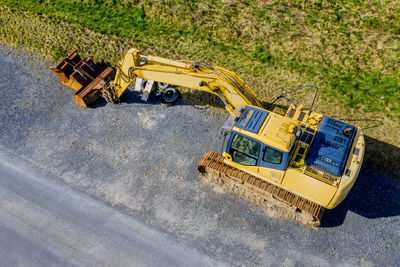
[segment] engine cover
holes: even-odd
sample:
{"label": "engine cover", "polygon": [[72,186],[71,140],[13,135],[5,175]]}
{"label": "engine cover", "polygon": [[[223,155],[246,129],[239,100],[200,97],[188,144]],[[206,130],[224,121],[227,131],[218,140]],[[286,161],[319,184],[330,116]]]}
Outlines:
{"label": "engine cover", "polygon": [[325,117],[321,121],[317,132],[306,159],[306,164],[314,168],[335,176],[340,176],[342,175],[347,156],[351,147],[353,137],[355,133],[355,128],[354,126],[335,119],[330,117]]}

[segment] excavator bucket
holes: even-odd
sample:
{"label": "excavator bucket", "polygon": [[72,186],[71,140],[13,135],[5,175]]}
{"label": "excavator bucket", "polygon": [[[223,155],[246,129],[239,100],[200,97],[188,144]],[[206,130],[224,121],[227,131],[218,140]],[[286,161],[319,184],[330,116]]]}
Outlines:
{"label": "excavator bucket", "polygon": [[72,88],[77,91],[75,94],[75,101],[77,105],[86,107],[97,99],[101,94],[101,89],[108,84],[110,80],[114,79],[115,73],[113,69],[109,67],[105,67],[94,63],[90,58],[86,59],[82,59],[78,54],[76,50],[73,50],[68,53],[68,56],[60,58],[57,64],[51,67],[51,69],[64,85]]}
{"label": "excavator bucket", "polygon": [[77,105],[86,107],[91,103],[98,99],[98,98],[101,94],[102,89],[106,86],[108,85],[109,81],[113,80],[115,75],[115,73],[113,69],[109,67],[108,67],[102,71],[94,80],[84,87],[83,87],[78,91],[75,94],[75,102]]}

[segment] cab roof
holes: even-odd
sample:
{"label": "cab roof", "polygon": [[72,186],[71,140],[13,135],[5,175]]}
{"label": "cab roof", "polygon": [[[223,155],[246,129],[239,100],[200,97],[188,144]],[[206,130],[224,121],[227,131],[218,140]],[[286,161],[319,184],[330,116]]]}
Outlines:
{"label": "cab roof", "polygon": [[295,130],[298,125],[296,121],[278,114],[255,107],[251,106],[247,106],[240,116],[233,129],[234,130],[242,133],[248,136],[258,140],[269,146],[273,147],[286,152],[290,151],[292,145],[295,139]]}

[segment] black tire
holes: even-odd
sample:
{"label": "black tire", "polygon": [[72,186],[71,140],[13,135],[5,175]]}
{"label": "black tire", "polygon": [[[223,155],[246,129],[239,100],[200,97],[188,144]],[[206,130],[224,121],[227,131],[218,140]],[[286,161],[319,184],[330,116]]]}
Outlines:
{"label": "black tire", "polygon": [[163,92],[161,96],[161,102],[163,105],[170,106],[174,105],[179,98],[180,94],[179,91],[172,87],[167,87]]}

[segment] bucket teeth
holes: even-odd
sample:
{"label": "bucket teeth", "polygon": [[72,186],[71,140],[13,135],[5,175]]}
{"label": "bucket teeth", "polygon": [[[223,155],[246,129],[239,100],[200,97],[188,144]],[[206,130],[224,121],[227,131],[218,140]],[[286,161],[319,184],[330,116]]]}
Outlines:
{"label": "bucket teeth", "polygon": [[[300,211],[308,216],[305,221],[303,216],[299,220],[295,214],[289,217],[310,226],[319,226],[325,209],[321,206],[282,188],[229,165],[223,162],[223,158],[220,154],[213,152],[207,152],[200,161],[197,167],[201,174],[212,173],[217,177],[212,179],[217,180],[222,179],[224,184],[233,184],[235,189],[240,188],[240,190],[232,190],[252,200],[260,197],[265,201],[267,195],[271,196],[276,199],[287,204],[289,208],[294,206],[293,213],[298,213]],[[212,181],[220,185],[222,181]],[[264,203],[264,201],[257,201],[257,203]],[[249,198],[249,192],[253,196]],[[247,191],[247,194],[242,193]]]}

